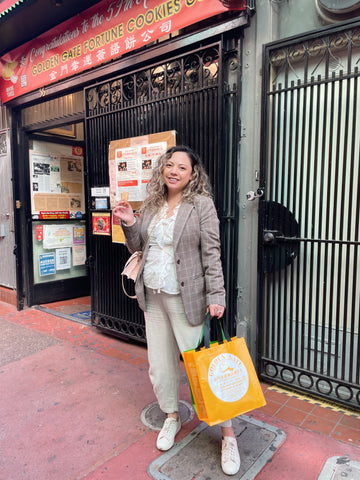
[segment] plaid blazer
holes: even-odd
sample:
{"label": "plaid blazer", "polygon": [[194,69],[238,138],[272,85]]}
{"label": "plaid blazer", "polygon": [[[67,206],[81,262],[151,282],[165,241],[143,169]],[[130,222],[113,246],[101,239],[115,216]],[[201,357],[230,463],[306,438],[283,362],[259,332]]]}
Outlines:
{"label": "plaid blazer", "polygon": [[[191,324],[198,325],[203,322],[208,304],[226,305],[223,273],[221,261],[219,230],[219,221],[213,200],[209,197],[198,195],[192,203],[182,203],[179,208],[174,228],[173,244],[177,276],[186,315]],[[147,230],[154,215],[144,211],[140,218],[133,225],[124,227],[126,245],[131,253],[142,250],[148,236]],[[135,291],[140,308],[146,312],[145,289],[143,279],[143,270],[149,248],[147,243],[143,252],[142,262],[135,286]]]}

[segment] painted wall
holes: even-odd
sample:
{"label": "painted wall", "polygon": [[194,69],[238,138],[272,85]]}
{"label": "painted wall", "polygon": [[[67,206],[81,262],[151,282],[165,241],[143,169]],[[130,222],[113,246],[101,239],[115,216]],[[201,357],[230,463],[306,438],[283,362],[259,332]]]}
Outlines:
{"label": "painted wall", "polygon": [[[325,26],[327,24],[319,15],[316,6],[316,0],[282,0],[280,1],[274,0],[271,2],[271,7],[274,13],[278,18],[278,38],[280,39],[296,35]],[[266,0],[260,0],[263,2]]]}
{"label": "painted wall", "polygon": [[5,107],[0,107],[0,192],[1,190],[0,200],[0,285],[12,289],[16,289],[16,280],[15,257],[13,253],[14,247],[14,220],[13,209],[12,186],[11,148],[10,143],[10,124]]}

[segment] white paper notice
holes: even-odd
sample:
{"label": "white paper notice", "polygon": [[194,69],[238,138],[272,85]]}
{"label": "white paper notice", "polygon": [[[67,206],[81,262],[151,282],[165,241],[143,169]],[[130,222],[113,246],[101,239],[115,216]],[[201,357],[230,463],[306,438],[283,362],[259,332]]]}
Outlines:
{"label": "white paper notice", "polygon": [[71,265],[71,249],[69,248],[60,248],[56,249],[56,270],[59,270],[70,269]]}
{"label": "white paper notice", "polygon": [[48,249],[62,247],[72,246],[73,242],[73,225],[44,225],[43,230],[43,248]]}
{"label": "white paper notice", "polygon": [[74,245],[72,249],[73,257],[73,266],[84,265],[86,260],[86,246],[84,245]]}

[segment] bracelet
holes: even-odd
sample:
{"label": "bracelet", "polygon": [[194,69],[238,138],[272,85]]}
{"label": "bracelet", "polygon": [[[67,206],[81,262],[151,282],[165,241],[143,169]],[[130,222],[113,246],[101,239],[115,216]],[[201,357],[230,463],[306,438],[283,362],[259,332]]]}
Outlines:
{"label": "bracelet", "polygon": [[129,227],[133,226],[136,222],[136,218],[134,215],[133,220],[133,222],[129,225],[123,222],[122,220],[121,224],[122,222],[122,226]]}

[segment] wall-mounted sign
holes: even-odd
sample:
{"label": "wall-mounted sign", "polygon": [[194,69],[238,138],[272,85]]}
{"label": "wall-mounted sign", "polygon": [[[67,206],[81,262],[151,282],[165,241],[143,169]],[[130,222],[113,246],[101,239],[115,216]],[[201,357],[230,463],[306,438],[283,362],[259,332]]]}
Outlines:
{"label": "wall-mounted sign", "polygon": [[[25,44],[4,55],[0,60],[0,95],[3,103],[21,95],[87,70],[101,64],[106,63],[180,29],[208,18],[229,11],[219,0],[147,0],[127,1],[104,0]],[[246,10],[246,0],[238,0],[239,9]]]}
{"label": "wall-mounted sign", "polygon": [[41,241],[43,240],[43,225],[36,225],[35,228],[35,234],[36,240]]}
{"label": "wall-mounted sign", "polygon": [[81,245],[85,244],[85,226],[74,226],[73,229],[73,244],[80,245],[81,243]]}
{"label": "wall-mounted sign", "polygon": [[39,270],[40,276],[43,276],[52,275],[56,273],[55,264],[55,256],[54,252],[50,252],[52,253],[39,254]]}
{"label": "wall-mounted sign", "polygon": [[70,219],[70,212],[68,211],[40,211],[39,214],[39,218],[42,219]]}
{"label": "wall-mounted sign", "polygon": [[92,226],[93,234],[100,235],[108,235],[108,237],[111,233],[111,222],[110,213],[99,213],[93,212],[92,215]]}

